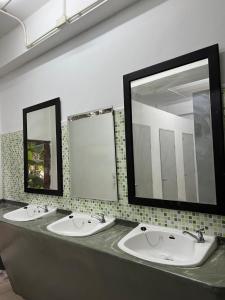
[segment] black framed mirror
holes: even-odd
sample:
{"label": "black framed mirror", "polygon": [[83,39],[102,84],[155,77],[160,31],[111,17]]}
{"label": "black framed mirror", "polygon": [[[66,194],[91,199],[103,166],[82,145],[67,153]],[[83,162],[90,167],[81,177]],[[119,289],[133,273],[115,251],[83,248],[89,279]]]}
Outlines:
{"label": "black framed mirror", "polygon": [[223,115],[221,91],[219,53],[218,45],[214,45],[144,69],[125,75],[124,80],[125,120],[126,138],[127,170],[129,203],[133,204],[178,209],[221,214],[225,214],[224,187],[225,183],[224,168],[224,144]]}
{"label": "black framed mirror", "polygon": [[63,195],[63,183],[62,160],[61,122],[61,111],[60,98],[51,100],[23,109],[23,128],[24,150],[24,188],[25,192],[61,196]]}

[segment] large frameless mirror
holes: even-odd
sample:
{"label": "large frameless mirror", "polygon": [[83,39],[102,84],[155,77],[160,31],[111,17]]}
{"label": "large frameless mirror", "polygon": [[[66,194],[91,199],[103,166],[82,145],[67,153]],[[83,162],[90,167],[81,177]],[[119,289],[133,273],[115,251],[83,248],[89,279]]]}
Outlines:
{"label": "large frameless mirror", "polygon": [[117,189],[116,161],[115,150],[114,121],[114,117],[112,108],[108,108],[85,113],[68,117],[69,142],[70,158],[71,184],[72,196],[85,199],[94,199],[108,201],[114,201],[118,200]]}
{"label": "large frameless mirror", "polygon": [[129,199],[131,203],[211,212],[224,213],[223,195],[224,165],[222,108],[221,98],[218,45],[215,45],[124,76],[127,153]]}
{"label": "large frameless mirror", "polygon": [[23,109],[24,135],[24,182],[25,192],[56,195],[63,195],[62,178],[62,161],[61,138],[61,122],[60,99],[58,98],[30,107]]}

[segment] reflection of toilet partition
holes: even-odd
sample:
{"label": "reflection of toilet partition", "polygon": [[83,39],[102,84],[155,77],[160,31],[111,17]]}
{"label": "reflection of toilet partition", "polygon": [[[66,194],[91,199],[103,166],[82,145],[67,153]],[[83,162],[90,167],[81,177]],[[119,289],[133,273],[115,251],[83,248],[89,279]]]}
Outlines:
{"label": "reflection of toilet partition", "polygon": [[159,132],[160,152],[161,166],[162,188],[163,195],[163,199],[168,200],[175,199],[173,200],[178,200],[178,194],[177,173],[176,156],[175,137],[175,133],[173,130],[161,129],[160,127]]}

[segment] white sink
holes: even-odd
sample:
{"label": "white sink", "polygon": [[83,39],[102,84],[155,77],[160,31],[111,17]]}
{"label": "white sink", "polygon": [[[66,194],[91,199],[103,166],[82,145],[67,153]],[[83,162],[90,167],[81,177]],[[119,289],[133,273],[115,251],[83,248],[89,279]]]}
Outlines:
{"label": "white sink", "polygon": [[[2,216],[6,219],[14,221],[29,221],[37,219],[45,216],[56,211],[56,208],[50,207],[49,206],[45,207],[46,206],[40,205],[27,205],[27,206],[20,208],[5,214]],[[47,208],[48,211],[46,211],[46,207]]]}
{"label": "white sink", "polygon": [[100,221],[88,214],[78,213],[73,213],[68,216],[61,219],[47,226],[48,230],[57,234],[66,236],[83,237],[91,235],[108,228],[114,224],[115,218],[109,217],[105,217],[105,223],[101,223]]}
{"label": "white sink", "polygon": [[129,254],[138,258],[156,263],[177,266],[187,266],[191,267],[198,266],[204,262],[212,253],[217,248],[216,237],[204,235],[205,242],[199,244],[196,239],[186,234],[179,230],[159,226],[155,226],[147,224],[140,224],[119,241],[118,246],[120,249]]}

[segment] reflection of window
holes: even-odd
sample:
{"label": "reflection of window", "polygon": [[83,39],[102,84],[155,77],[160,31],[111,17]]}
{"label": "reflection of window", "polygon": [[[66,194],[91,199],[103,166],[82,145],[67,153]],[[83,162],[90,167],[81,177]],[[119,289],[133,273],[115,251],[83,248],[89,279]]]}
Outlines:
{"label": "reflection of window", "polygon": [[28,166],[28,188],[45,189],[49,189],[50,187],[50,141],[36,140],[28,140],[27,143]]}

